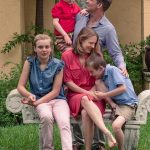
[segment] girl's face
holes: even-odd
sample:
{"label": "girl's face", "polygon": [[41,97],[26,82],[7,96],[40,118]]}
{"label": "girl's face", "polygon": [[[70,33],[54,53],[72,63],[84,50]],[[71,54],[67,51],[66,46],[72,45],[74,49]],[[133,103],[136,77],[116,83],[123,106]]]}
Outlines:
{"label": "girl's face", "polygon": [[50,39],[46,39],[44,40],[39,40],[36,42],[36,46],[34,50],[39,58],[40,59],[45,60],[49,59],[50,56],[52,51],[50,44]]}
{"label": "girl's face", "polygon": [[97,37],[95,36],[91,36],[93,37],[90,37],[87,39],[83,41],[82,42],[82,48],[85,54],[90,54],[94,49],[96,45],[97,41]]}

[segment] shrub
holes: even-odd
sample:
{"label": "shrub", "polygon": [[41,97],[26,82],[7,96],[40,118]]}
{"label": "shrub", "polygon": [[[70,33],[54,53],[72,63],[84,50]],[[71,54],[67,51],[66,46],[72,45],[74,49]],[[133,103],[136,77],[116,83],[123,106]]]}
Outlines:
{"label": "shrub", "polygon": [[[8,111],[6,108],[5,104],[6,98],[9,93],[11,90],[16,88],[18,83],[19,78],[21,70],[21,65],[15,64],[14,63],[14,68],[13,66],[9,74],[7,74],[3,72],[0,73],[0,126],[12,125],[16,124],[20,124],[22,122],[22,118],[21,114],[13,114],[9,112]],[[7,65],[9,64],[11,63],[7,63]]]}
{"label": "shrub", "polygon": [[[142,60],[143,52],[144,52],[142,42],[139,44],[131,44],[133,43],[126,45],[121,45],[121,47],[123,51],[124,58],[126,63],[126,65],[129,75],[134,87],[137,94],[139,94],[143,89],[143,78],[142,74],[143,66],[143,58]],[[113,64],[114,65],[110,56],[108,53],[109,52],[105,50],[104,53],[104,57],[107,63]]]}

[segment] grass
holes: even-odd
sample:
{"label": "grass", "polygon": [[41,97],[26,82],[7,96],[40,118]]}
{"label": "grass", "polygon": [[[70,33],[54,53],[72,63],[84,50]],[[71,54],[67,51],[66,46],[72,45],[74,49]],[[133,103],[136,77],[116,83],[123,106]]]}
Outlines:
{"label": "grass", "polygon": [[[38,150],[39,148],[39,135],[38,137],[39,129],[38,131],[39,126],[36,124],[31,124],[29,125],[24,125],[9,127],[0,127],[0,150]],[[150,129],[150,113],[148,116],[148,120],[146,125],[142,125],[140,131],[140,138],[137,150],[149,150],[150,140],[150,133],[149,135]],[[57,126],[55,126],[54,129],[54,140],[55,150],[61,150],[61,146],[59,132]],[[113,149],[116,150],[118,149]]]}
{"label": "grass", "polygon": [[[36,124],[30,124],[28,125],[24,125],[9,127],[0,127],[0,150],[38,150],[39,148],[39,126]],[[54,128],[55,135],[54,140],[55,150],[61,150],[60,140],[59,133],[59,132],[56,126]]]}

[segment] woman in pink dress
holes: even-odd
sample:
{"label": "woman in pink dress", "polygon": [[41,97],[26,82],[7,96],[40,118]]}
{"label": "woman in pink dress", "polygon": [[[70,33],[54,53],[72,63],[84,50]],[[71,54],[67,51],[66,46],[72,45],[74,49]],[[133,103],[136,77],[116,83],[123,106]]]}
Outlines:
{"label": "woman in pink dress", "polygon": [[99,53],[100,57],[102,57],[102,54],[100,52],[99,40],[98,36],[95,31],[90,28],[86,27],[80,31],[80,32],[76,40],[75,47],[75,48],[64,52],[62,55],[62,59],[65,63],[64,74],[64,81],[68,88],[67,98],[71,113],[72,116],[76,118],[80,115],[81,115],[83,128],[83,132],[85,141],[85,146],[86,150],[91,150],[92,140],[93,140],[94,128],[94,124],[106,135],[108,142],[109,147],[113,147],[116,145],[116,141],[109,130],[106,127],[103,121],[103,120],[102,116],[105,110],[105,104],[104,100],[99,100],[94,93],[95,78],[91,76],[85,67],[85,63],[86,59],[90,56],[91,53],[96,52],[94,53]]}

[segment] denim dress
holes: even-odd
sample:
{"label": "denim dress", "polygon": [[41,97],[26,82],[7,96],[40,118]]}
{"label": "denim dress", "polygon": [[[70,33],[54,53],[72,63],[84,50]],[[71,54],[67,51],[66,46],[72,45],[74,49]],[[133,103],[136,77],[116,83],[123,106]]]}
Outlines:
{"label": "denim dress", "polygon": [[[64,66],[63,60],[62,62],[61,60],[51,57],[48,62],[47,67],[43,70],[40,69],[40,63],[38,57],[34,57],[30,56],[26,58],[28,59],[27,60],[30,64],[29,82],[30,88],[31,93],[35,95],[36,97],[36,99],[38,99],[42,97],[52,91],[53,85],[53,84],[55,77],[61,70]],[[59,99],[66,100],[64,93],[63,84],[62,86],[59,95],[53,99]]]}

